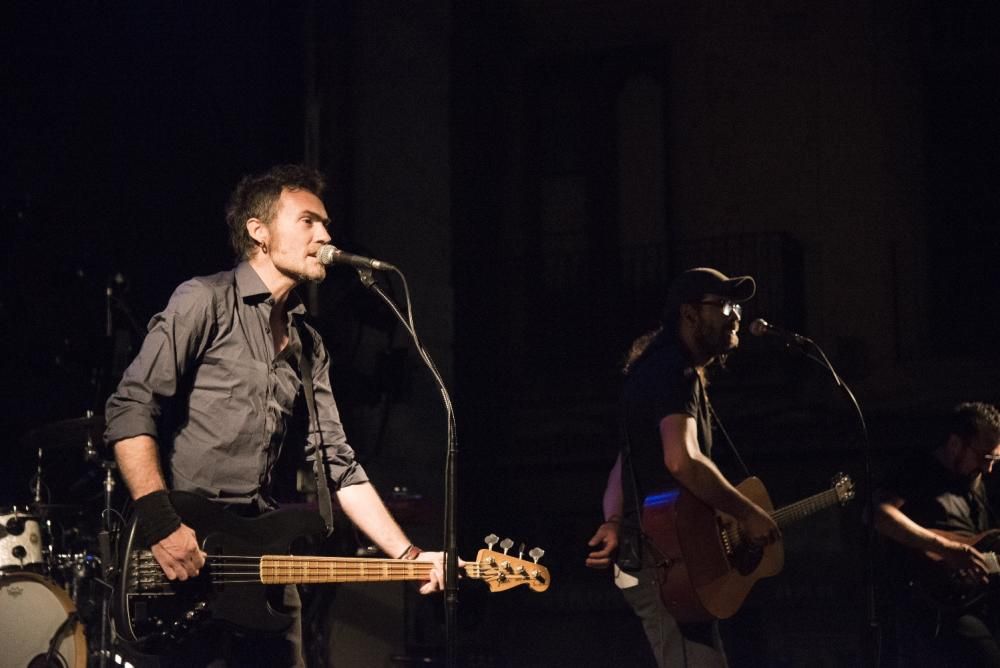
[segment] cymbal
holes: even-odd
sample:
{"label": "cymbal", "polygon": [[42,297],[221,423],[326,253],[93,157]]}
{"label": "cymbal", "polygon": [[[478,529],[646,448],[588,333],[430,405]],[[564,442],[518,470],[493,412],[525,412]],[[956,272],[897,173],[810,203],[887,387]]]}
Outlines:
{"label": "cymbal", "polygon": [[33,512],[43,516],[52,513],[78,513],[83,512],[84,508],[79,504],[70,504],[34,503],[29,506]]}
{"label": "cymbal", "polygon": [[67,449],[86,448],[88,441],[95,447],[100,449],[103,437],[104,423],[104,415],[95,415],[86,417],[76,418],[54,422],[29,431],[22,439],[22,444],[26,447],[48,449]]}

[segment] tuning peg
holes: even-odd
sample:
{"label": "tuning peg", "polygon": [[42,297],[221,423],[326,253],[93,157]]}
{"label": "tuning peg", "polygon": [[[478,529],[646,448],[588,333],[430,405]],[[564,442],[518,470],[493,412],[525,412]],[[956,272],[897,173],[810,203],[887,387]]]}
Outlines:
{"label": "tuning peg", "polygon": [[545,554],[545,550],[538,547],[534,547],[529,553],[529,556],[533,559],[534,563],[538,563],[541,557]]}
{"label": "tuning peg", "polygon": [[523,556],[525,547],[525,543],[522,542],[519,547],[518,559],[523,559]]}
{"label": "tuning peg", "polygon": [[513,541],[509,538],[505,538],[500,542],[500,546],[506,556],[509,550],[513,545]]}
{"label": "tuning peg", "polygon": [[484,541],[487,545],[490,550],[493,551],[493,546],[499,541],[499,537],[492,533],[484,538]]}

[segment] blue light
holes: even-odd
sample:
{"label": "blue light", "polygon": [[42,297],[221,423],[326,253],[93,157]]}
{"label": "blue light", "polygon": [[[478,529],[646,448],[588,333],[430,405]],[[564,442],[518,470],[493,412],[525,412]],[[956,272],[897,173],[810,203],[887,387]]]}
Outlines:
{"label": "blue light", "polygon": [[644,501],[644,507],[657,507],[671,504],[675,502],[680,493],[680,490],[672,490],[665,492],[647,496]]}

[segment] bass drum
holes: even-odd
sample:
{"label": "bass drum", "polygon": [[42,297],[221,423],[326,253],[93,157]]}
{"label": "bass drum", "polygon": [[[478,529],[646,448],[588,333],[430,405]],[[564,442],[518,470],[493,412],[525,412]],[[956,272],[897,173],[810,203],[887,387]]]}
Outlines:
{"label": "bass drum", "polygon": [[[14,668],[86,668],[88,655],[83,625],[77,618],[74,604],[64,591],[48,580],[32,573],[8,573],[0,577],[0,666]],[[51,661],[45,661],[54,638],[59,635]]]}

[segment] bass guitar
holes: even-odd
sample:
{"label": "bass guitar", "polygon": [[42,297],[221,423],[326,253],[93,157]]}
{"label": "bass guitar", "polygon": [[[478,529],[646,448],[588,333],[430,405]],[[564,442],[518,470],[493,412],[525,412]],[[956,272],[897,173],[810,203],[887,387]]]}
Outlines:
{"label": "bass guitar", "polygon": [[[736,519],[712,508],[684,489],[645,502],[642,517],[642,528],[663,561],[664,574],[660,587],[661,599],[673,616],[680,622],[705,621],[730,617],[740,608],[753,585],[759,579],[775,575],[783,569],[784,555],[781,540],[766,546],[755,545],[746,540]],[[755,477],[748,478],[736,486],[739,491],[770,514],[780,528],[830,506],[845,503],[854,497],[854,484],[845,474],[837,474],[830,489],[775,511],[764,484]]]}
{"label": "bass guitar", "polygon": [[[198,576],[184,581],[169,581],[149,550],[140,548],[137,538],[137,518],[133,518],[119,538],[118,567],[112,604],[112,615],[118,639],[138,650],[155,654],[181,641],[197,627],[214,621],[236,629],[275,635],[287,629],[294,619],[281,609],[282,587],[275,585],[355,582],[418,581],[428,580],[433,563],[414,560],[307,556],[289,556],[289,547],[298,539],[323,533],[325,524],[317,513],[296,509],[277,510],[253,519],[243,518],[196,494],[175,491],[170,493],[171,502],[186,525],[193,529],[207,558]],[[535,547],[529,554],[533,562],[506,554],[513,544],[509,538],[500,543],[503,553],[491,550],[498,538],[492,534],[486,539],[490,549],[479,550],[476,561],[463,565],[464,576],[485,581],[492,593],[524,585],[537,592],[545,591],[551,582],[547,569],[537,563],[544,551]]]}

